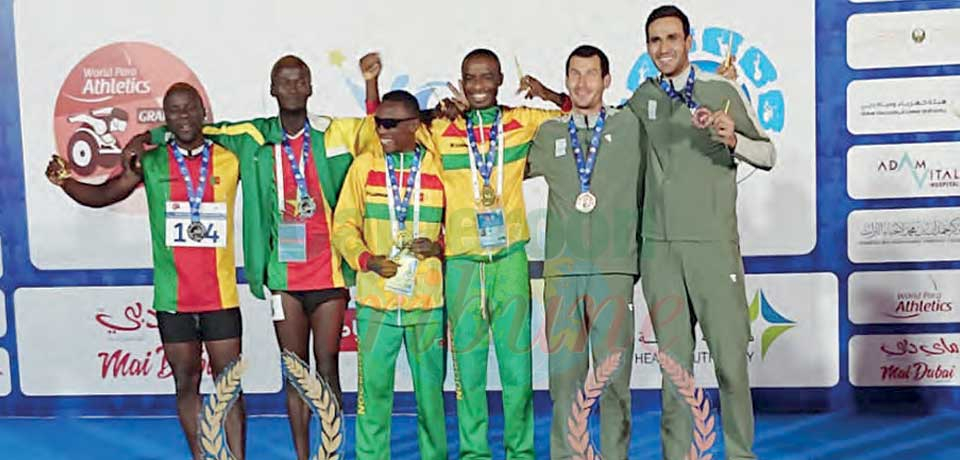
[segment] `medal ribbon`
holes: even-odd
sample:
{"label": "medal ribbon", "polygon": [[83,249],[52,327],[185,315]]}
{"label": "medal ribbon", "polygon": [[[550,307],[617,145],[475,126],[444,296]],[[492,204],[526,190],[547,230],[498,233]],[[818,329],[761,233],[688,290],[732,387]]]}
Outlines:
{"label": "medal ribbon", "polygon": [[666,93],[670,98],[679,101],[692,110],[695,110],[701,106],[693,100],[693,89],[695,81],[695,68],[690,65],[690,72],[682,95],[678,93],[672,85],[667,77],[661,74],[659,81],[659,85]]}
{"label": "medal ribbon", "polygon": [[[282,146],[291,168],[292,173],[298,189],[299,199],[310,196],[303,171],[309,163],[309,158],[311,149],[310,130],[309,120],[305,120],[303,134],[302,158],[301,159],[302,163],[298,164],[290,145],[289,138],[285,130],[283,132],[283,137]],[[303,169],[300,168],[303,164]]]}
{"label": "medal ribbon", "polygon": [[[486,155],[481,154],[474,132],[474,123],[471,117],[466,117],[466,127],[468,144],[476,166],[480,174],[484,181],[484,185],[489,186],[495,159],[494,156],[498,146],[499,138],[498,128],[501,122],[502,112],[498,109],[492,126],[490,132],[490,138],[489,149]],[[481,137],[483,129],[483,121],[479,110],[476,112],[480,125]]]}
{"label": "medal ribbon", "polygon": [[598,151],[601,140],[601,134],[605,125],[606,112],[605,108],[601,108],[597,121],[595,125],[586,158],[584,158],[583,150],[578,137],[573,115],[571,114],[568,123],[568,130],[574,157],[576,161],[580,183],[580,189],[581,193],[589,192],[592,174],[597,158]]}
{"label": "medal ribbon", "polygon": [[[411,198],[415,193],[415,186],[420,166],[423,153],[423,146],[417,145],[414,153],[414,157],[409,172],[405,186],[405,192],[401,200],[400,187],[400,182],[402,181],[403,153],[400,153],[400,170],[398,173],[392,156],[387,153],[386,157],[387,176],[386,183],[392,198],[391,212],[401,231],[404,231]],[[394,176],[398,177],[394,182]]]}
{"label": "medal ribbon", "polygon": [[172,152],[184,181],[190,208],[191,222],[197,223],[200,222],[200,206],[203,200],[208,173],[211,154],[211,148],[209,143],[204,142],[198,184],[196,188],[193,187],[193,181],[186,165],[184,156],[175,140],[171,140],[167,148]]}

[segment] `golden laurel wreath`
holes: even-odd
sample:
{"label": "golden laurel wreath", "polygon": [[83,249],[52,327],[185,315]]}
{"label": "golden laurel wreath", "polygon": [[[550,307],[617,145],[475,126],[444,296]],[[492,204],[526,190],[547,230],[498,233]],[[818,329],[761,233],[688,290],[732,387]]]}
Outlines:
{"label": "golden laurel wreath", "polygon": [[247,366],[241,357],[226,366],[215,383],[215,391],[207,397],[201,410],[200,427],[200,444],[205,460],[232,460],[236,458],[228,447],[224,426],[226,415],[239,397],[241,392],[241,376]]}
{"label": "golden laurel wreath", "polygon": [[[343,442],[343,431],[341,414],[339,404],[325,381],[310,372],[309,366],[292,353],[286,350],[282,354],[282,367],[285,377],[294,387],[310,408],[319,417],[320,433],[312,460],[337,460],[341,459],[340,448]],[[247,366],[241,358],[226,367],[215,383],[215,391],[207,397],[201,411],[200,428],[200,443],[205,460],[232,460],[236,458],[229,449],[223,424],[227,413],[240,396],[241,390],[241,376]]]}
{"label": "golden laurel wreath", "polygon": [[[588,374],[583,387],[578,393],[572,405],[572,410],[568,420],[568,442],[575,453],[575,460],[598,460],[602,458],[595,448],[590,438],[587,426],[592,407],[600,396],[610,377],[619,366],[621,352],[609,356],[593,372]],[[665,373],[677,387],[680,394],[691,408],[694,420],[693,440],[686,460],[711,460],[713,455],[707,452],[715,444],[714,421],[710,411],[710,403],[702,390],[696,387],[694,377],[665,353],[658,351],[658,358]]]}
{"label": "golden laurel wreath", "polygon": [[285,349],[281,356],[283,372],[287,380],[298,392],[319,420],[320,431],[312,460],[339,460],[341,456],[340,449],[344,440],[341,412],[338,401],[326,382],[320,377],[310,372],[309,366],[293,353]]}

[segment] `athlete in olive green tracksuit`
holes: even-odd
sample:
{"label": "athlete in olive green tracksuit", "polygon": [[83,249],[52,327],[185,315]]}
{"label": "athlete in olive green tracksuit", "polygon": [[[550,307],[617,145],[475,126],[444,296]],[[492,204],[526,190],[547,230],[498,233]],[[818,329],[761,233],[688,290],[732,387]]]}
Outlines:
{"label": "athlete in olive green tracksuit", "polygon": [[[647,49],[662,75],[643,82],[627,103],[644,127],[649,140],[642,224],[641,272],[643,289],[659,347],[688,371],[692,371],[694,343],[693,325],[699,322],[712,355],[720,389],[723,433],[727,459],[753,459],[753,417],[746,356],[750,332],[736,213],[736,168],[741,161],[768,170],[775,162],[775,149],[760,126],[753,109],[736,86],[719,76],[707,74],[689,64],[689,23],[683,13],[671,6],[654,9],[647,23]],[[664,378],[661,427],[664,460],[680,460],[689,452],[692,432],[691,411],[668,378]],[[695,124],[691,113],[695,111],[703,117]]]}
{"label": "athlete in olive green tracksuit", "polygon": [[549,187],[546,234],[545,287],[544,301],[549,351],[549,384],[553,408],[551,436],[551,459],[570,458],[574,455],[567,442],[568,420],[577,392],[583,387],[591,357],[596,368],[611,354],[620,353],[617,369],[600,397],[601,447],[604,459],[627,459],[630,435],[630,380],[634,346],[633,290],[638,274],[638,216],[642,190],[643,154],[639,143],[645,140],[631,111],[608,108],[596,165],[592,175],[590,192],[597,197],[596,208],[588,213],[580,212],[573,207],[581,188],[568,134],[568,119],[574,117],[580,143],[586,151],[599,115],[572,114],[543,124],[535,140],[528,159],[531,177],[543,175]]}
{"label": "athlete in olive green tracksuit", "polygon": [[[600,367],[609,357],[619,354],[616,366],[600,398],[601,449],[604,459],[627,459],[631,428],[631,403],[629,383],[632,369],[634,342],[633,291],[638,276],[639,218],[642,199],[646,136],[631,110],[603,107],[603,92],[610,84],[609,61],[602,51],[590,45],[581,45],[568,58],[566,84],[574,106],[573,113],[542,123],[528,157],[529,177],[543,176],[549,188],[546,233],[546,254],[544,266],[546,335],[549,348],[549,385],[553,408],[550,448],[550,459],[567,459],[583,453],[571,448],[568,442],[571,407],[584,383],[592,357],[594,368]],[[595,197],[595,206],[577,206],[578,197],[586,198]]]}

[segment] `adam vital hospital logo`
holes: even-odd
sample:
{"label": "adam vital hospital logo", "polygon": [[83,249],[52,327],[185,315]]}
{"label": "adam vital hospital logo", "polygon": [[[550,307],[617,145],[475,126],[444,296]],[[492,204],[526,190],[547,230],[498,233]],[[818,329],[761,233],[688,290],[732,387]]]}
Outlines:
{"label": "adam vital hospital logo", "polygon": [[927,188],[951,188],[960,187],[960,169],[951,167],[942,167],[938,165],[928,165],[926,160],[915,160],[905,151],[899,159],[889,159],[880,161],[876,169],[877,173],[883,175],[908,175],[912,180],[918,191]]}

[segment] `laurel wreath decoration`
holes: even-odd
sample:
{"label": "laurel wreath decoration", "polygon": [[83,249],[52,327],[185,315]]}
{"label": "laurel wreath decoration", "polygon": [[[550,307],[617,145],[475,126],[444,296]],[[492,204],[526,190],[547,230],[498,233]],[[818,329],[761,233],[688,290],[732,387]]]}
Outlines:
{"label": "laurel wreath decoration", "polygon": [[311,372],[308,365],[292,352],[284,350],[281,357],[283,373],[287,381],[295,388],[311,410],[319,419],[319,434],[315,448],[315,452],[310,460],[339,460],[341,456],[341,449],[344,439],[341,411],[339,404],[333,392],[321,377]]}
{"label": "laurel wreath decoration", "polygon": [[241,357],[224,367],[223,371],[215,383],[215,391],[207,397],[201,410],[200,427],[200,439],[201,449],[205,460],[232,460],[236,458],[230,450],[227,441],[224,425],[226,415],[241,395],[241,376],[245,370],[246,364]]}
{"label": "laurel wreath decoration", "polygon": [[[658,358],[665,373],[677,388],[680,394],[691,408],[694,421],[693,439],[686,460],[712,460],[713,455],[708,452],[716,442],[715,421],[711,413],[710,403],[702,389],[696,387],[694,377],[666,353],[658,352]],[[568,422],[568,433],[567,440],[575,454],[574,458],[580,460],[598,460],[602,458],[593,445],[588,432],[588,421],[592,408],[602,393],[611,376],[619,367],[621,352],[608,356],[593,372],[588,374],[583,387],[578,393],[572,405],[572,409]]]}
{"label": "laurel wreath decoration", "polygon": [[679,393],[690,407],[694,421],[693,438],[686,460],[711,460],[714,456],[708,452],[715,443],[716,439],[715,426],[715,421],[711,413],[710,401],[706,398],[705,393],[702,389],[696,387],[694,376],[667,354],[658,351],[658,357],[661,367],[672,383],[676,386]]}
{"label": "laurel wreath decoration", "polygon": [[583,388],[578,391],[572,406],[572,410],[567,422],[568,430],[567,441],[575,454],[574,459],[593,460],[602,458],[594,447],[589,435],[588,426],[588,420],[593,406],[596,402],[613,373],[619,366],[622,352],[617,352],[607,357],[593,372],[588,372]]}

